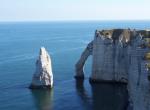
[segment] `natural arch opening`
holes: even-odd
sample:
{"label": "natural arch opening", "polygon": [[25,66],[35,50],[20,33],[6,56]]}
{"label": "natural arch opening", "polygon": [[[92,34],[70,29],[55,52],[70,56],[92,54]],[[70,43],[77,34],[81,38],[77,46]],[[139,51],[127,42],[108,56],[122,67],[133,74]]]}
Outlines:
{"label": "natural arch opening", "polygon": [[80,79],[84,79],[84,70],[85,64],[89,56],[92,55],[93,47],[93,41],[89,43],[86,48],[81,55],[81,56],[79,60],[76,64],[75,66],[76,72],[75,78]]}

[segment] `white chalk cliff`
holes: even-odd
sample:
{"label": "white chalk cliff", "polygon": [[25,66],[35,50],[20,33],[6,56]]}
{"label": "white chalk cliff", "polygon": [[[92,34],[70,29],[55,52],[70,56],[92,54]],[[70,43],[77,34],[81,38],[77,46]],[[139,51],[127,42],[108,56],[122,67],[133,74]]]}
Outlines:
{"label": "white chalk cliff", "polygon": [[129,93],[130,109],[133,110],[150,110],[150,31],[148,30],[141,30],[121,29],[113,29],[109,30],[100,30],[95,32],[95,36],[93,41],[89,43],[89,44],[82,54],[80,60],[77,62],[76,67],[76,78],[84,78],[84,71],[83,69],[85,62],[89,55],[93,55],[92,66],[92,73],[90,77],[90,81],[93,82],[107,82],[114,83],[114,82],[127,84],[127,88]]}
{"label": "white chalk cliff", "polygon": [[36,69],[34,74],[33,75],[32,81],[30,87],[31,88],[52,88],[53,86],[53,75],[52,70],[51,59],[48,53],[44,47],[41,47],[39,55],[39,57],[36,62]]}

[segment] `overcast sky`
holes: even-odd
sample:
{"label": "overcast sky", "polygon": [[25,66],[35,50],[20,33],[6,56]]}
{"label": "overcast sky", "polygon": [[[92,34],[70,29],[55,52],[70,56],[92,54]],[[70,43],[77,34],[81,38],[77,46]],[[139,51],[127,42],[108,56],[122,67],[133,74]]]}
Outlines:
{"label": "overcast sky", "polygon": [[0,0],[0,21],[40,21],[69,20],[150,20],[150,0]]}

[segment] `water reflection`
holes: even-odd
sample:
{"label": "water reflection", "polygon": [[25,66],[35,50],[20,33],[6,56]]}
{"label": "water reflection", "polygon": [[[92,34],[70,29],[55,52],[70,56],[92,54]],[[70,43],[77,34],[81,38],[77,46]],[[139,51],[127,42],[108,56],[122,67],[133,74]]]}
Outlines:
{"label": "water reflection", "polygon": [[36,106],[37,110],[52,110],[52,105],[53,105],[52,101],[53,91],[51,90],[31,90],[34,101]]}
{"label": "water reflection", "polygon": [[[87,92],[86,92],[83,82],[83,80],[76,80],[76,87],[77,93],[80,98],[84,103],[84,105],[83,105],[86,110],[88,109],[89,110],[127,110],[128,100],[128,95],[126,87],[126,85],[120,84],[93,84],[91,85],[92,95],[91,95]],[[89,89],[88,87],[87,89]]]}
{"label": "water reflection", "polygon": [[92,94],[93,102],[93,109],[96,110],[127,110],[128,100],[128,96],[127,92],[126,85],[118,84],[92,84],[92,92],[93,96]]}
{"label": "water reflection", "polygon": [[90,103],[91,98],[89,97],[87,92],[85,88],[84,87],[84,80],[82,79],[76,79],[76,88],[78,96],[79,96],[83,103],[82,107],[87,110],[91,110],[91,101]]}

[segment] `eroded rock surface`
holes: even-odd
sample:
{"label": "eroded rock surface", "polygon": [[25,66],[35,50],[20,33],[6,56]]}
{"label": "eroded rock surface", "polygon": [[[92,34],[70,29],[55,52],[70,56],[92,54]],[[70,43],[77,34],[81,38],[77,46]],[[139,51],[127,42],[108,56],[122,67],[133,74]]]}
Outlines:
{"label": "eroded rock surface", "polygon": [[76,64],[76,73],[75,78],[79,78],[82,79],[80,78],[84,79],[84,70],[83,69],[85,62],[90,55],[92,55],[93,47],[93,41],[91,41],[83,52],[80,59],[79,60]]}
{"label": "eroded rock surface", "polygon": [[41,47],[39,55],[39,57],[36,62],[36,69],[34,74],[33,75],[32,81],[30,87],[31,89],[38,88],[52,88],[53,86],[53,77],[52,70],[51,59],[48,53],[44,47]]}

